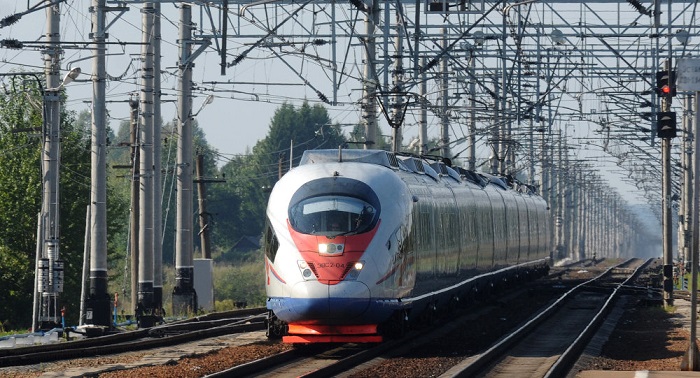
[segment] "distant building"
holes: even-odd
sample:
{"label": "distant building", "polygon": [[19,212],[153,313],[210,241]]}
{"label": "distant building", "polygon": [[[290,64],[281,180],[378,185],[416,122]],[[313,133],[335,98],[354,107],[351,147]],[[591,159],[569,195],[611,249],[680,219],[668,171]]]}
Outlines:
{"label": "distant building", "polygon": [[214,260],[217,262],[231,262],[238,261],[245,257],[245,255],[252,251],[257,251],[260,247],[260,236],[243,236],[227,251],[223,253]]}

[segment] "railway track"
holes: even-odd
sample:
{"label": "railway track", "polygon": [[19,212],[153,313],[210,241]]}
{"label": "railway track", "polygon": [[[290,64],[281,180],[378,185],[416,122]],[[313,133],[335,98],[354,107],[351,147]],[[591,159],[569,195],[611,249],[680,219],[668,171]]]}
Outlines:
{"label": "railway track", "polygon": [[[562,295],[524,325],[502,339],[486,351],[465,360],[446,372],[441,377],[558,377],[566,374],[611,307],[618,294],[643,267],[642,261],[632,259],[608,269],[603,273],[576,286]],[[468,321],[454,321],[438,329],[432,328],[412,333],[402,339],[389,341],[373,347],[362,347],[351,344],[325,350],[295,350],[235,367],[206,377],[248,376],[265,377],[307,377],[349,376],[348,371],[362,372],[364,368],[380,364],[385,360],[410,353],[413,349],[421,349],[434,338],[450,333],[456,328],[465,326]],[[553,327],[552,324],[566,324],[566,327]],[[519,292],[512,295],[523,295]]]}
{"label": "railway track", "polygon": [[[560,377],[565,375],[578,358],[581,352],[611,309],[622,288],[632,280],[650,261],[643,263],[635,258],[624,263],[606,270],[604,273],[569,290],[550,306],[519,328],[484,352],[468,359],[457,365],[441,376],[445,378],[450,377]],[[614,287],[608,289],[614,281]]]}
{"label": "railway track", "polygon": [[[361,346],[354,344],[348,344],[319,350],[318,346],[310,348],[300,348],[230,368],[215,374],[207,375],[207,378],[234,376],[239,377],[309,377],[348,376],[347,371],[359,372],[364,368],[379,364],[384,360],[411,353],[412,350],[422,348],[433,339],[449,335],[454,329],[467,326],[471,322],[478,317],[478,313],[486,313],[494,310],[489,306],[479,306],[479,309],[466,310],[464,318],[436,327],[430,327],[417,331],[411,332],[399,340],[390,340],[375,346]],[[524,296],[527,289],[521,288],[517,290],[512,290],[509,296],[504,296],[504,302],[508,302],[508,297]],[[598,276],[599,280],[616,272],[613,268],[609,268],[606,275]],[[589,280],[587,285],[591,285],[593,280]]]}
{"label": "railway track", "polygon": [[228,334],[254,331],[266,329],[264,323],[266,312],[264,308],[256,308],[211,314],[149,328],[140,329],[103,336],[53,344],[21,347],[8,349],[0,349],[0,367],[27,365],[85,357],[114,354],[173,345]]}
{"label": "railway track", "polygon": [[[371,370],[376,366],[403,360],[417,350],[430,350],[443,338],[455,338],[460,328],[474,327],[484,317],[498,317],[499,309],[509,305],[519,297],[528,297],[527,293],[546,291],[553,287],[555,293],[567,292],[569,297],[581,299],[583,305],[558,299],[561,304],[549,306],[555,296],[550,293],[541,294],[543,303],[550,307],[566,308],[565,312],[592,312],[595,307],[606,302],[607,294],[613,291],[619,292],[630,287],[619,284],[635,270],[633,266],[617,265],[595,278],[583,280],[571,279],[565,280],[562,289],[555,279],[532,282],[533,286],[519,285],[500,298],[486,303],[479,303],[469,309],[459,311],[461,317],[438,327],[429,327],[411,332],[399,340],[391,340],[378,345],[361,345],[353,344],[300,348],[244,363],[238,362],[237,366],[204,376],[209,377],[238,376],[302,377],[349,376],[348,371],[367,377],[377,375]],[[98,353],[89,346],[83,344],[84,350],[66,352],[83,357],[88,353],[105,355],[115,353],[115,347],[129,350],[155,348],[152,343],[169,338],[168,345],[184,342],[180,337],[191,337],[198,333],[203,337],[209,332],[220,334],[249,331],[245,328],[237,328],[239,324],[259,329],[263,329],[264,309],[257,309],[258,312],[245,315],[217,314],[145,330],[134,331],[130,337],[141,336],[133,340],[133,344],[114,342]],[[503,353],[525,356],[533,353],[533,339],[525,339],[526,336],[507,336],[514,341],[501,349]],[[456,366],[443,375],[444,377],[459,376],[484,376],[496,370],[497,356],[481,364],[482,368],[475,373],[469,370],[463,373]],[[470,365],[472,361],[488,353],[480,351],[494,349],[485,344],[472,352],[463,355],[434,376],[440,375],[451,366],[464,359],[460,366]],[[548,317],[543,315],[547,323],[568,324],[573,320],[565,318],[555,318],[557,311],[552,310]],[[0,349],[0,363],[17,358],[16,352]],[[545,337],[535,326],[531,326],[530,334],[536,334],[535,340]],[[517,342],[531,346],[523,352],[515,352]],[[396,371],[395,375],[384,376],[425,376]],[[548,376],[519,372],[513,376]],[[33,358],[45,363],[44,356],[36,354]],[[28,364],[29,358],[21,354],[22,364]],[[524,314],[519,323],[523,324],[530,315]],[[575,348],[569,352],[573,358],[578,355]],[[556,358],[546,358],[552,367]],[[511,326],[500,335],[512,333]],[[601,268],[590,269],[590,277],[596,271]],[[61,343],[61,347],[74,343]],[[128,337],[122,334],[111,337]],[[581,340],[582,346],[586,338],[582,336]],[[518,364],[510,360],[507,364]],[[81,341],[89,342],[97,338]],[[561,366],[571,365],[561,362]],[[572,343],[567,340],[566,347]],[[72,357],[62,355],[67,359]]]}

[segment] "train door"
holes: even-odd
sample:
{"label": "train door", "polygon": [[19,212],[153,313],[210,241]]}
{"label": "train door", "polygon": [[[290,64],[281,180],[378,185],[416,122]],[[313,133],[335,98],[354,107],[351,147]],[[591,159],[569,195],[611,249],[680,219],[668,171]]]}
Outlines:
{"label": "train door", "polygon": [[527,242],[526,236],[527,224],[527,207],[524,201],[525,201],[523,197],[520,193],[515,193],[515,200],[517,217],[516,218],[517,229],[515,235],[515,241],[517,248],[515,248],[514,255],[510,260],[514,263],[522,262],[522,254],[524,254]]}
{"label": "train door", "polygon": [[459,208],[460,227],[459,233],[461,241],[461,245],[459,261],[459,269],[467,274],[472,275],[474,270],[477,269],[477,263],[479,251],[479,247],[477,229],[477,206],[479,195],[483,191],[475,189],[473,190],[468,186],[466,186],[457,193]]}
{"label": "train door", "polygon": [[534,205],[532,197],[526,196],[528,197],[523,197],[524,201],[525,210],[524,214],[526,223],[524,233],[525,242],[523,244],[524,249],[522,251],[520,261],[529,261],[536,241],[537,220],[534,213]]}
{"label": "train door", "polygon": [[499,191],[503,198],[504,208],[504,216],[503,220],[505,225],[504,230],[505,252],[503,259],[505,265],[510,265],[517,261],[518,247],[518,235],[519,231],[518,226],[518,209],[516,199],[513,191]]}
{"label": "train door", "polygon": [[418,201],[414,202],[413,219],[413,228],[412,232],[415,250],[416,262],[416,269],[417,281],[423,281],[426,277],[434,277],[436,250],[434,236],[434,229],[435,225],[433,208],[435,208],[434,200],[430,191],[422,180],[425,178],[417,178],[419,185],[410,185],[413,195],[417,197]]}
{"label": "train door", "polygon": [[458,228],[459,223],[454,195],[451,188],[448,185],[430,186],[431,195],[434,201],[435,208],[434,217],[433,239],[435,240],[435,273],[438,275],[444,275],[456,272],[458,250],[458,242],[456,241],[458,234],[455,234]]}
{"label": "train door", "polygon": [[494,238],[493,209],[490,203],[489,196],[486,189],[472,191],[475,193],[476,213],[476,221],[478,240],[478,253],[477,266],[479,270],[484,271],[491,270],[493,266],[495,245]]}
{"label": "train door", "polygon": [[487,191],[490,201],[492,210],[493,234],[494,251],[493,256],[493,267],[496,268],[503,266],[506,262],[507,248],[506,237],[506,220],[505,203],[499,189],[493,187]]}

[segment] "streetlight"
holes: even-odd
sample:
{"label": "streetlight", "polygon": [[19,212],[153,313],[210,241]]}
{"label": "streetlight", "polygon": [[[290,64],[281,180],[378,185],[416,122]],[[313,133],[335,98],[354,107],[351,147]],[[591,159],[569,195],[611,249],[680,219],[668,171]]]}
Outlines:
{"label": "streetlight", "polygon": [[64,77],[62,82],[57,89],[58,90],[62,89],[65,85],[75,80],[79,76],[81,72],[81,68],[79,67],[75,67],[69,71]]}
{"label": "streetlight", "polygon": [[212,103],[214,99],[214,95],[213,94],[209,94],[205,100],[201,105],[200,108],[190,117],[195,117],[208,105]]}

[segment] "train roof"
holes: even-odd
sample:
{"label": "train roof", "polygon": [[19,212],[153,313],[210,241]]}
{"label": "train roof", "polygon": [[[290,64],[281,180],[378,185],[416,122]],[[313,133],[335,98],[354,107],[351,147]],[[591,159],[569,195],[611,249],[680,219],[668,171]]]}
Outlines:
{"label": "train roof", "polygon": [[338,162],[359,162],[380,165],[392,168],[399,168],[399,164],[394,154],[390,152],[382,150],[346,149],[334,150],[328,149],[326,150],[305,150],[299,164],[300,165],[317,164],[321,163]]}
{"label": "train roof", "polygon": [[504,190],[511,189],[523,193],[536,194],[536,187],[518,182],[512,177],[502,177],[466,170],[460,167],[451,167],[436,159],[429,161],[413,155],[399,155],[382,150],[348,149],[328,149],[324,150],[305,150],[299,165],[319,164],[335,162],[356,162],[380,165],[389,168],[402,170],[427,175],[437,181],[442,177],[449,177],[458,182],[468,181],[482,187],[493,185]]}

